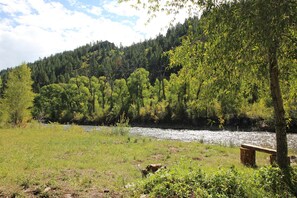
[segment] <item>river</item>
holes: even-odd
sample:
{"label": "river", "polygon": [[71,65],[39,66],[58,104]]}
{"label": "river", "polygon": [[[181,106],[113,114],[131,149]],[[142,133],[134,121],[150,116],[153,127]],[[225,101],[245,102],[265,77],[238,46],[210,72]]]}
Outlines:
{"label": "river", "polygon": [[[232,131],[228,131],[224,130],[220,131],[196,130],[188,130],[166,129],[152,128],[134,127],[130,127],[130,134],[152,137],[159,139],[169,139],[183,141],[194,141],[201,142],[209,144],[217,144],[229,146],[239,146],[243,143],[252,144],[265,147],[272,148],[276,148],[276,140],[275,133],[265,132],[252,132]],[[288,147],[293,150],[297,152],[297,134],[287,134],[288,142]],[[87,126],[83,126],[84,129],[88,131],[91,130],[101,130],[103,127]]]}

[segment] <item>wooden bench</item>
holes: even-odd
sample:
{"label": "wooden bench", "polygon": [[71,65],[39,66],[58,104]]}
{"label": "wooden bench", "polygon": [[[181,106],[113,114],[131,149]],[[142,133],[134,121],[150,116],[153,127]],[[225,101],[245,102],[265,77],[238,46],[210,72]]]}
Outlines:
{"label": "wooden bench", "polygon": [[256,165],[256,151],[262,152],[266,153],[271,154],[270,157],[270,163],[272,164],[276,162],[276,150],[267,148],[265,148],[253,145],[247,144],[242,144],[240,148],[240,155],[241,163],[242,163],[247,166],[255,167]]}

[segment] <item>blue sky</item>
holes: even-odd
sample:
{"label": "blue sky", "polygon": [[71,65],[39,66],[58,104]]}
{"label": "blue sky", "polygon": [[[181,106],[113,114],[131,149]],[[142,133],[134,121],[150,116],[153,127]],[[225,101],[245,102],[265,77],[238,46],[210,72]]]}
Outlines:
{"label": "blue sky", "polygon": [[[162,13],[158,13],[156,18],[152,19],[150,23],[146,24],[148,17],[146,10],[136,10],[127,3],[118,4],[116,0],[90,0],[86,1],[80,0],[0,0],[0,70],[10,67],[14,67],[24,62],[31,62],[50,55],[67,50],[71,50],[91,42],[107,40],[116,44],[126,46],[142,41],[146,39],[153,38],[159,34],[164,34],[173,17]],[[187,11],[179,13],[174,23],[183,22],[187,16]]]}

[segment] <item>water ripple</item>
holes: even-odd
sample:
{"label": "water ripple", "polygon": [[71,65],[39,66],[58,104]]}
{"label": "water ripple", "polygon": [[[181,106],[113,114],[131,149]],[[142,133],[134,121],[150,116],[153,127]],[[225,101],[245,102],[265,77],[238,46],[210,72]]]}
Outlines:
{"label": "water ripple", "polygon": [[[252,132],[230,131],[219,131],[197,130],[184,130],[166,129],[146,128],[136,127],[132,127],[130,133],[134,134],[146,136],[153,137],[161,139],[168,139],[186,141],[197,141],[205,143],[214,144],[228,145],[239,146],[243,143],[251,144],[273,148],[276,148],[276,138],[275,133],[263,132]],[[287,134],[288,142],[288,147],[292,149],[297,150],[297,134]]]}

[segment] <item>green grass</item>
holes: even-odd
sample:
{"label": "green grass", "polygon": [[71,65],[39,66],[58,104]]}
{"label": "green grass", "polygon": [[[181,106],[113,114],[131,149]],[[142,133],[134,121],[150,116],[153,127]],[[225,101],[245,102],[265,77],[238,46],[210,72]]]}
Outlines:
{"label": "green grass", "polygon": [[[188,143],[190,142],[169,141],[137,136],[119,135],[118,131],[107,128],[100,131],[86,132],[78,126],[73,126],[66,130],[62,126],[54,125],[45,126],[41,125],[35,125],[24,129],[0,129],[0,196],[20,196],[29,197],[35,195],[41,197],[60,197],[69,194],[75,195],[81,197],[102,196],[105,190],[109,191],[109,196],[117,196],[122,195],[127,196],[127,191],[125,186],[137,180],[141,179],[141,174],[138,168],[145,168],[148,164],[159,163],[166,165],[169,170],[172,167],[179,166],[181,162],[189,165],[194,168],[200,168],[207,172],[217,171],[219,168],[223,169],[227,169],[234,166],[239,170],[246,172],[248,175],[253,173],[254,169],[244,167],[240,164],[238,147],[226,147],[215,145],[207,145],[196,142]],[[268,155],[262,154],[257,155],[257,165],[262,166],[268,164]]]}

